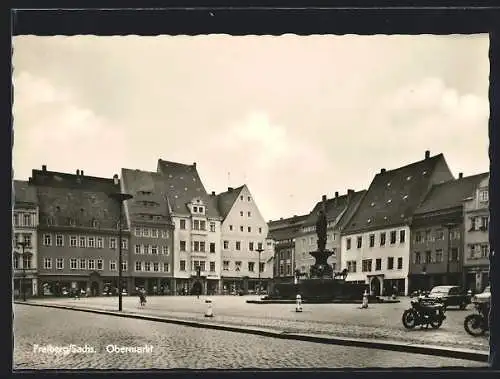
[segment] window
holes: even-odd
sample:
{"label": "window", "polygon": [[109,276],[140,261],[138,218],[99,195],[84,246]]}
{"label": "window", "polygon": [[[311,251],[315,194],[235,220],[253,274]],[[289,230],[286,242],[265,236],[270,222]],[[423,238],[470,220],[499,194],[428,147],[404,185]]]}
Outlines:
{"label": "window", "polygon": [[229,248],[229,241],[225,240],[223,242],[223,246],[224,250],[230,249]]}
{"label": "window", "polygon": [[156,238],[158,238],[158,229],[152,229],[151,233],[151,237]]}
{"label": "window", "polygon": [[200,222],[200,230],[205,231],[206,229],[206,221],[202,220]]}
{"label": "window", "polygon": [[193,248],[194,252],[198,252],[200,251],[199,248],[199,243],[200,245],[199,241],[194,241],[193,244]]}
{"label": "window", "polygon": [[369,239],[369,247],[374,247],[375,241],[375,236],[374,234],[370,234]]}
{"label": "window", "polygon": [[381,270],[382,260],[381,258],[377,258],[376,261],[376,265],[375,269],[376,271],[380,271]]}
{"label": "window", "polygon": [[233,225],[229,225],[229,230],[232,231],[233,229]]}
{"label": "window", "polygon": [[259,265],[260,272],[263,273],[265,270],[265,264],[264,262],[260,262]]}
{"label": "window", "polygon": [[204,241],[200,241],[200,252],[204,252],[206,251],[205,246],[206,245]]}
{"label": "window", "polygon": [[356,273],[356,261],[347,261],[347,268],[348,272],[355,273]]}
{"label": "window", "polygon": [[243,232],[244,228],[243,226],[240,226],[240,231]]}
{"label": "window", "polygon": [[458,261],[458,248],[452,248],[451,251],[451,261]]}
{"label": "window", "polygon": [[77,237],[75,236],[70,236],[70,247],[77,247]]}
{"label": "window", "polygon": [[150,245],[146,244],[144,245],[143,246],[143,250],[144,254],[151,254]]}
{"label": "window", "polygon": [[215,253],[215,243],[211,242],[209,246],[209,249],[210,253]]}
{"label": "window", "polygon": [[241,194],[240,199],[242,202],[243,200],[243,196]]}
{"label": "window", "polygon": [[200,228],[200,221],[198,220],[194,220],[193,223],[193,229],[195,230],[199,230]]}
{"label": "window", "polygon": [[93,237],[88,237],[88,242],[87,240],[88,246],[88,247],[93,248],[95,247],[95,238]]}
{"label": "window", "polygon": [[97,240],[97,248],[102,249],[104,244],[103,242],[103,238],[102,237],[98,237]]}
{"label": "window", "polygon": [[165,262],[163,264],[163,270],[164,272],[168,272],[170,271],[169,268],[169,263]]}
{"label": "window", "polygon": [[259,233],[262,233],[262,227],[259,227]]}
{"label": "window", "polygon": [[425,233],[424,241],[430,241],[432,240],[431,235],[431,230],[426,230]]}
{"label": "window", "polygon": [[186,250],[186,241],[180,241],[180,251],[185,252]]}
{"label": "window", "polygon": [[432,263],[432,256],[431,251],[426,251],[425,254],[425,263]]}
{"label": "window", "polygon": [[247,213],[248,218],[249,217],[251,217],[251,213],[249,210]]}
{"label": "window", "polygon": [[145,237],[149,237],[150,235],[150,229],[148,228],[144,228],[143,231],[143,236]]}
{"label": "window", "polygon": [[161,230],[161,236],[163,239],[167,239],[168,237],[167,231],[165,230]]}
{"label": "window", "polygon": [[365,272],[371,272],[372,270],[372,259],[364,259],[366,260],[362,260],[362,271]]}
{"label": "window", "polygon": [[19,226],[19,214],[15,213],[14,216],[14,224],[15,226]]}
{"label": "window", "polygon": [[392,257],[388,257],[387,264],[387,268],[388,270],[392,270],[394,267],[394,258]]}
{"label": "window", "polygon": [[31,226],[31,216],[29,214],[25,214],[23,218],[24,227],[25,226]]}
{"label": "window", "polygon": [[405,230],[400,230],[400,242],[401,244],[405,243]]}
{"label": "window", "polygon": [[63,269],[64,267],[64,259],[62,258],[56,258],[56,269]]}
{"label": "window", "polygon": [[156,255],[158,255],[158,246],[156,245],[152,245],[151,248],[151,254]]}
{"label": "window", "polygon": [[103,270],[103,259],[97,259],[97,270]]}
{"label": "window", "polygon": [[127,271],[128,267],[127,266],[127,262],[126,260],[122,260],[122,271],[125,271],[123,272]]}
{"label": "window", "polygon": [[252,201],[251,200],[251,198],[249,195],[247,198],[248,202]]}
{"label": "window", "polygon": [[244,212],[242,211],[240,211],[240,216],[243,217]]}
{"label": "window", "polygon": [[241,250],[241,242],[240,241],[236,241],[236,250]]}
{"label": "window", "polygon": [[198,208],[199,207],[195,206],[193,208],[193,213],[197,213],[198,212]]}
{"label": "window", "polygon": [[205,261],[200,261],[199,263],[200,267],[200,271],[204,272],[205,270],[206,272],[205,265]]}
{"label": "window", "polygon": [[390,243],[391,245],[396,243],[397,235],[396,231],[391,231],[390,234]]}
{"label": "window", "polygon": [[351,248],[351,238],[347,238],[346,241],[346,250],[350,250]]}
{"label": "window", "polygon": [[86,237],[82,236],[80,236],[79,239],[79,247],[81,248],[85,248],[86,246]]}
{"label": "window", "polygon": [[397,269],[401,270],[403,267],[403,259],[402,257],[398,257],[397,265]]}
{"label": "window", "polygon": [[141,245],[137,245],[137,243],[134,248],[135,254],[141,254]]}
{"label": "window", "polygon": [[441,249],[437,249],[435,255],[435,259],[436,263],[440,263],[443,262],[443,250]]}
{"label": "window", "polygon": [[263,243],[262,242],[258,242],[258,250],[262,250],[263,246]]}
{"label": "window", "polygon": [[93,259],[89,259],[88,262],[88,269],[91,270],[95,270],[95,260]]}
{"label": "window", "polygon": [[[45,257],[44,260],[44,269],[52,269],[52,258],[49,258]],[[17,268],[16,266],[15,268]]]}
{"label": "window", "polygon": [[144,265],[144,271],[149,272],[151,271],[151,262],[145,262]]}
{"label": "window", "polygon": [[200,205],[199,209],[199,213],[204,213],[204,207],[201,207]]}
{"label": "window", "polygon": [[26,269],[31,269],[31,256],[24,256],[23,259],[23,267]]}
{"label": "window", "polygon": [[252,229],[249,225],[248,230],[248,232],[251,233]]}
{"label": "window", "polygon": [[137,227],[134,229],[134,233],[136,237],[141,237],[141,228]]}
{"label": "window", "polygon": [[215,228],[215,222],[210,222],[210,232],[214,232],[216,231]]}
{"label": "window", "polygon": [[169,246],[162,246],[162,253],[163,255],[167,255],[169,254],[168,247]]}
{"label": "window", "polygon": [[75,270],[77,269],[77,259],[75,258],[71,258],[70,261],[70,269]]}
{"label": "window", "polygon": [[210,261],[209,265],[210,271],[211,272],[215,272],[215,263],[214,261]]}
{"label": "window", "polygon": [[45,234],[44,237],[44,245],[47,246],[51,246],[52,244],[52,236],[49,234]]}
{"label": "window", "polygon": [[180,271],[186,271],[186,261],[184,260],[180,260]]}
{"label": "window", "polygon": [[386,242],[386,233],[384,232],[382,233],[380,233],[380,246],[385,246]]}
{"label": "window", "polygon": [[481,245],[481,257],[484,258],[488,258],[489,254],[489,246],[487,245]]}
{"label": "window", "polygon": [[239,271],[241,270],[241,266],[242,262],[240,261],[236,261],[235,264],[235,271]]}
{"label": "window", "polygon": [[56,235],[56,246],[60,247],[64,246],[63,235]]}
{"label": "window", "polygon": [[254,272],[254,268],[255,264],[254,262],[248,262],[248,271],[250,272]]}
{"label": "window", "polygon": [[154,272],[158,272],[159,270],[159,264],[158,262],[154,262],[153,265],[153,270]]}
{"label": "window", "polygon": [[117,245],[117,242],[115,237],[111,237],[110,240],[110,241],[109,245],[110,249],[116,249]]}
{"label": "window", "polygon": [[479,194],[479,198],[481,202],[487,202],[489,199],[489,195],[488,190],[481,190]]}
{"label": "window", "polygon": [[362,237],[360,236],[361,237],[357,237],[357,247],[359,250],[362,246]]}
{"label": "window", "polygon": [[416,264],[420,264],[421,262],[421,253],[419,252],[415,252],[414,255],[414,263]]}
{"label": "window", "polygon": [[480,229],[483,231],[484,231],[488,230],[489,218],[484,216],[482,217],[481,218],[481,225]]}
{"label": "window", "polygon": [[476,217],[471,217],[471,226],[470,230],[472,231],[476,230]]}
{"label": "window", "polygon": [[249,242],[249,250],[252,251],[254,250],[254,242]]}
{"label": "window", "polygon": [[135,271],[142,271],[142,262],[140,261],[136,261],[135,264]]}
{"label": "window", "polygon": [[79,267],[81,270],[85,270],[86,268],[86,260],[85,258],[81,258],[79,261]]}
{"label": "window", "polygon": [[228,271],[229,269],[229,261],[225,260],[224,262],[223,260],[223,269],[224,271]]}
{"label": "window", "polygon": [[442,229],[437,229],[436,232],[436,240],[444,240],[444,230]]}
{"label": "window", "polygon": [[13,266],[14,264],[14,269],[18,269],[19,267],[19,257],[18,255],[14,255],[14,259]]}
{"label": "window", "polygon": [[181,230],[185,230],[186,228],[186,220],[182,219],[180,221],[180,228]]}

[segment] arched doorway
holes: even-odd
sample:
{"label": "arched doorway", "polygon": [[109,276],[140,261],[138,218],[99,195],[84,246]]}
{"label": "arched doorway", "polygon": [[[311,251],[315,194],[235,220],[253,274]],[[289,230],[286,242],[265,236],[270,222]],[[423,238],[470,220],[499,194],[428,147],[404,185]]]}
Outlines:
{"label": "arched doorway", "polygon": [[195,295],[201,295],[202,293],[202,285],[200,281],[195,281],[192,288],[192,294]]}
{"label": "arched doorway", "polygon": [[381,295],[380,290],[381,292],[381,286],[380,279],[377,277],[373,277],[370,284],[370,289],[371,293],[375,296],[379,296]]}

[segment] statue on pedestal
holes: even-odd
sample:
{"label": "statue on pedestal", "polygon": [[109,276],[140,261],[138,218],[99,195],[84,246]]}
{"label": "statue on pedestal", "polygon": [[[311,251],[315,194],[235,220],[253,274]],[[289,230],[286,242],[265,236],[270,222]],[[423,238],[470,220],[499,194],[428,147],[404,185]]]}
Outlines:
{"label": "statue on pedestal", "polygon": [[325,210],[321,209],[318,213],[316,224],[316,233],[318,237],[317,244],[319,248],[315,251],[310,253],[316,260],[315,264],[311,267],[310,272],[311,277],[316,278],[333,278],[333,271],[331,266],[327,262],[328,257],[332,255],[334,252],[326,250],[327,232],[327,220]]}

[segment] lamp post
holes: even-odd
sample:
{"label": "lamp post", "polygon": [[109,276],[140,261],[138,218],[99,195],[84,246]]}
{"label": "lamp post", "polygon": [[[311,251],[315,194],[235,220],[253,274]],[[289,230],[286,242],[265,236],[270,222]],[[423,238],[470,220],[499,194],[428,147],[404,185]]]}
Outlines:
{"label": "lamp post", "polygon": [[[118,202],[119,206],[119,242],[118,240],[119,245],[118,280],[118,285],[119,311],[122,311],[122,213],[123,215],[122,206],[123,202],[132,198],[133,196],[129,194],[123,193],[113,193],[109,195],[109,196]],[[115,184],[117,184],[117,177],[115,177]]]}
{"label": "lamp post", "polygon": [[450,268],[451,254],[451,229],[455,227],[456,227],[457,223],[447,223],[443,226],[446,227],[448,231],[448,244],[447,255],[446,274],[446,284],[450,284],[449,275]]}
{"label": "lamp post", "polygon": [[260,295],[261,285],[261,271],[260,267],[261,257],[261,253],[264,251],[262,247],[260,247],[255,250],[257,251],[259,255],[258,256],[258,295]]}
{"label": "lamp post", "polygon": [[424,291],[427,292],[429,287],[427,283],[427,280],[426,273],[427,275],[426,266],[425,264],[422,268],[423,279],[424,283]]}
{"label": "lamp post", "polygon": [[26,268],[25,264],[24,259],[26,255],[25,250],[26,246],[30,246],[30,243],[26,241],[21,241],[23,242],[17,242],[17,247],[21,247],[22,251],[21,258],[22,256],[21,262],[22,260],[22,279],[20,283],[21,285],[21,290],[23,298],[23,301],[26,301],[25,281],[26,275]]}

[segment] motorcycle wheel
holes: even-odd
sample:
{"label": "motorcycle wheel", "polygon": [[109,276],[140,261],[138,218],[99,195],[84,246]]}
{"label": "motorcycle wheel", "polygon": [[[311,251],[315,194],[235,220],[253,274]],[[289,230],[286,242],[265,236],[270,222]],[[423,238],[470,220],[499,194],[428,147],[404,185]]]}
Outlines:
{"label": "motorcycle wheel", "polygon": [[443,321],[442,319],[436,319],[438,320],[433,320],[430,324],[433,329],[437,329],[442,325]]}
{"label": "motorcycle wheel", "polygon": [[412,329],[416,327],[417,325],[417,316],[416,312],[412,309],[408,309],[410,310],[405,310],[402,317],[402,322],[406,329]]}
{"label": "motorcycle wheel", "polygon": [[486,331],[484,327],[483,322],[482,316],[481,316],[477,314],[473,314],[467,316],[464,321],[464,327],[466,332],[470,335],[475,337],[484,335]]}

